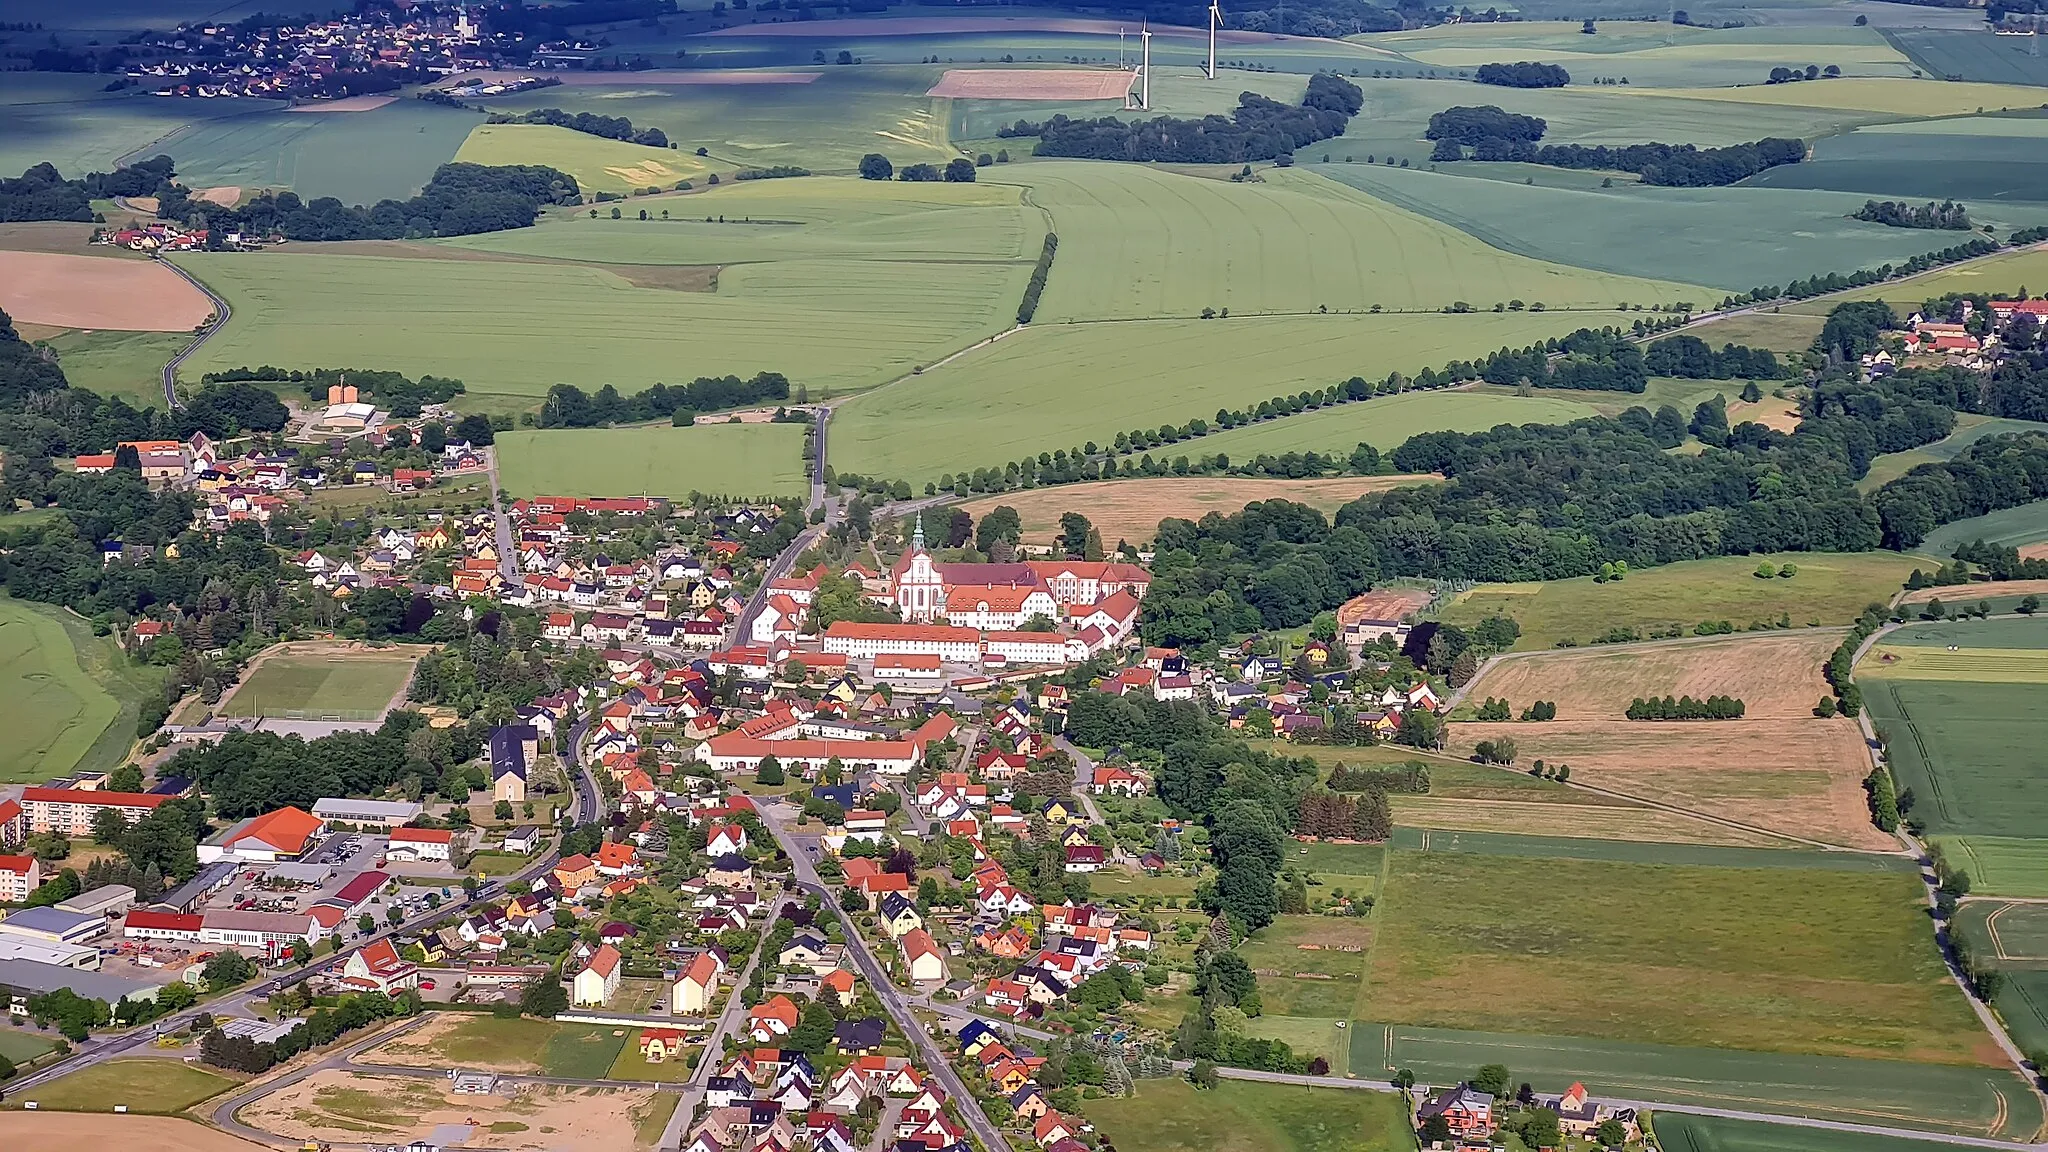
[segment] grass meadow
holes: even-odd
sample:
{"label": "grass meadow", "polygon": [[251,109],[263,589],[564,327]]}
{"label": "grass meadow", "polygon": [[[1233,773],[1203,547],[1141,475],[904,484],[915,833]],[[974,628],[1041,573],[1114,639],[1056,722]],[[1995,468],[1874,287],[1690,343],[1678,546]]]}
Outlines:
{"label": "grass meadow", "polygon": [[[1507,344],[1518,346],[1569,331],[1585,321],[1562,314],[1411,315],[1286,317],[1031,326],[934,369],[836,407],[830,443],[834,467],[863,474],[931,480],[943,473],[1001,464],[1025,455],[1112,441],[1117,431],[1212,418],[1218,407],[1238,408],[1360,375],[1374,380],[1396,370],[1408,373]],[[1233,459],[1305,449],[1347,454],[1363,439],[1389,449],[1417,432],[1446,428],[1478,430],[1503,422],[1558,422],[1592,414],[1593,409],[1573,402],[1441,391],[1412,393],[1308,413],[1169,446],[1157,456],[1229,454]]]}
{"label": "grass meadow", "polygon": [[1201,1091],[1177,1077],[1141,1081],[1132,1097],[1088,1100],[1085,1115],[1120,1152],[1408,1152],[1416,1146],[1404,1102],[1394,1093],[1307,1087],[1225,1080],[1213,1090]]}
{"label": "grass meadow", "polygon": [[1921,886],[1909,873],[1667,866],[1396,850],[1391,857],[1388,884],[1374,912],[1370,969],[1352,1018],[1408,1025],[1579,1036],[1628,1043],[1651,1035],[1670,1045],[1966,1065],[1993,1063],[1997,1058],[1927,934]]}
{"label": "grass meadow", "polygon": [[1931,532],[1921,545],[1921,550],[1928,555],[1948,557],[1961,545],[1981,540],[1990,543],[2015,547],[2048,539],[2048,501],[2036,501],[1944,525]]}
{"label": "grass meadow", "polygon": [[[1857,486],[1862,491],[1869,492],[1925,463],[1940,463],[1952,460],[1971,444],[1990,436],[2032,431],[2048,432],[2048,424],[2022,420],[1989,417],[1973,414],[1958,414],[1955,431],[1939,441],[1906,451],[1883,454],[1872,460],[1869,470]],[[2041,520],[2043,533],[2048,535],[2048,517]],[[1966,541],[1976,537],[1961,537]]]}
{"label": "grass meadow", "polygon": [[219,706],[222,716],[271,716],[298,711],[328,713],[376,713],[384,709],[407,680],[417,657],[403,652],[324,656],[318,653],[282,652],[263,658]]}
{"label": "grass meadow", "polygon": [[[2042,1112],[2016,1074],[2006,1068],[1945,1066],[1601,1040],[1571,1035],[1509,1034],[1359,1022],[1352,1023],[1350,1073],[1364,1079],[1406,1067],[1427,1083],[1445,1083],[1466,1077],[1482,1063],[1505,1062],[1515,1082],[1528,1081],[1540,1091],[1555,1092],[1582,1081],[1593,1093],[1687,1105],[1782,1113],[1832,1120],[2029,1140]],[[1658,1112],[1655,1127],[1662,1137],[1666,1113]]]}
{"label": "grass meadow", "polygon": [[113,1060],[83,1068],[34,1089],[29,1097],[37,1102],[39,1110],[78,1112],[112,1112],[116,1106],[125,1106],[131,1113],[166,1114],[179,1112],[235,1086],[237,1081],[176,1060],[138,1058]]}
{"label": "grass meadow", "polygon": [[[1624,581],[1598,584],[1589,577],[1541,583],[1479,585],[1447,604],[1440,615],[1447,624],[1471,625],[1496,614],[1512,617],[1522,627],[1516,650],[1547,649],[1567,639],[1583,644],[1613,626],[1644,628],[1727,619],[1738,628],[1787,616],[1795,628],[1812,623],[1832,625],[1849,623],[1870,603],[1887,603],[1917,564],[1912,558],[1878,553],[1856,554],[1801,553],[1756,557],[1728,557],[1682,562],[1630,573]],[[1796,565],[1795,577],[1761,580],[1754,575],[1760,559]]]}
{"label": "grass meadow", "polygon": [[1657,1111],[1653,1121],[1656,1134],[1664,1152],[1939,1152],[1951,1146],[1937,1142],[1856,1132],[1845,1132],[1799,1126]]}
{"label": "grass meadow", "polygon": [[502,485],[514,495],[605,495],[646,494],[679,498],[697,492],[749,497],[803,494],[809,487],[802,453],[805,424],[703,424],[685,428],[655,425],[628,428],[518,431],[500,434],[497,442]]}
{"label": "grass meadow", "polygon": [[70,384],[109,397],[119,396],[137,407],[163,407],[162,370],[165,364],[193,339],[189,333],[106,331],[70,331],[48,339]]}
{"label": "grass meadow", "polygon": [[489,165],[543,164],[571,174],[586,194],[595,192],[630,193],[654,186],[667,191],[683,180],[701,181],[712,165],[690,152],[654,147],[604,138],[562,127],[533,124],[473,124],[453,158],[459,162]]}
{"label": "grass meadow", "polygon": [[83,768],[111,769],[121,763],[132,742],[132,728],[142,698],[151,690],[157,672],[133,667],[111,639],[91,636],[89,625],[48,607],[0,597],[0,712],[0,723],[10,735],[0,752],[0,783],[37,781]]}
{"label": "grass meadow", "polygon": [[[439,165],[450,161],[480,118],[477,113],[404,98],[364,112],[273,112],[204,121],[175,133],[152,149],[175,158],[179,180],[194,189],[234,185],[249,193],[262,188],[289,189],[308,199],[331,195],[350,205],[372,205],[384,198],[405,200],[419,191]],[[177,100],[158,103],[205,104],[209,101]]]}

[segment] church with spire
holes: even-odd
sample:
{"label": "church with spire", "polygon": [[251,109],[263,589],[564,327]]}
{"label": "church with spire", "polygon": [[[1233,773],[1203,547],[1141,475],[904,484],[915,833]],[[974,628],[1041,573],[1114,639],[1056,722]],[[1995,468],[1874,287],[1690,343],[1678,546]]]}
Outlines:
{"label": "church with spire", "polygon": [[928,550],[920,512],[909,545],[891,569],[888,596],[905,622],[939,623],[993,630],[1016,630],[1037,616],[1058,623],[1075,608],[1091,606],[1122,591],[1140,600],[1149,586],[1149,573],[1139,566],[1119,562],[1035,561],[1004,563],[940,562]]}

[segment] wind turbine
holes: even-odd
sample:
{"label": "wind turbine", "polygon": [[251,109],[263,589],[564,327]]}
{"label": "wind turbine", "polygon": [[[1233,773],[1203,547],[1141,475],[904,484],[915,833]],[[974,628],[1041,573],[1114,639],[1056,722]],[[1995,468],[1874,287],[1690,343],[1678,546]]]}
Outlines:
{"label": "wind turbine", "polygon": [[1207,72],[1207,78],[1213,81],[1217,76],[1216,43],[1216,33],[1222,22],[1222,14],[1220,8],[1220,0],[1210,0],[1208,15],[1209,50]]}
{"label": "wind turbine", "polygon": [[1151,73],[1150,66],[1150,40],[1152,35],[1149,31],[1149,18],[1141,27],[1141,87],[1140,108],[1149,111],[1149,97]]}

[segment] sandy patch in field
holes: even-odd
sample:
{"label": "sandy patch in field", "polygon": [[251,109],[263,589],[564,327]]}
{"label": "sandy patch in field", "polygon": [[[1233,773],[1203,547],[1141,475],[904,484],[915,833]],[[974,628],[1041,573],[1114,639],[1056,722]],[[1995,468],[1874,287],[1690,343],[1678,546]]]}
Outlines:
{"label": "sandy patch in field", "polygon": [[151,261],[115,260],[59,253],[0,251],[0,308],[19,320],[62,327],[138,331],[184,331],[200,325],[213,311],[205,295],[168,268]]}
{"label": "sandy patch in field", "polygon": [[[677,70],[671,69],[628,72],[570,72],[553,74],[567,86],[620,86],[628,84],[642,84],[656,86],[734,86],[807,84],[816,80],[821,73],[807,72],[717,70]],[[465,73],[440,83],[437,87],[447,87],[472,80],[512,82],[535,74],[530,72],[483,71]]]}
{"label": "sandy patch in field", "polygon": [[127,1152],[257,1152],[265,1147],[186,1119],[164,1116],[25,1112],[9,1112],[0,1124],[12,1152],[74,1152],[79,1148],[119,1148]]}
{"label": "sandy patch in field", "polygon": [[[1919,604],[1938,598],[1951,607],[1994,597],[2048,594],[2048,578],[1997,582],[1977,582],[1968,584],[1925,588],[1906,592],[1900,600],[1900,604]],[[2048,558],[2048,540],[2021,546],[2018,550],[2021,558]]]}
{"label": "sandy patch in field", "polygon": [[1174,516],[1197,520],[1208,513],[1236,514],[1246,503],[1269,499],[1284,499],[1310,505],[1329,513],[1364,494],[1431,480],[1428,476],[1401,475],[1305,480],[1210,478],[1170,478],[1103,481],[1019,491],[973,501],[961,506],[977,519],[1000,506],[1015,507],[1021,519],[1025,541],[1048,544],[1058,532],[1058,516],[1071,510],[1086,514],[1108,544],[1120,538],[1136,544],[1153,539],[1161,519]]}
{"label": "sandy patch in field", "polygon": [[502,1149],[631,1148],[636,1144],[636,1123],[630,1112],[653,1098],[652,1090],[523,1086],[515,1096],[457,1096],[447,1091],[445,1079],[382,1077],[326,1069],[240,1110],[239,1121],[289,1139],[361,1144],[367,1137],[398,1143],[430,1137],[436,1125],[477,1125],[465,1147]]}
{"label": "sandy patch in field", "polygon": [[1746,421],[1756,423],[1771,429],[1789,434],[1796,429],[1801,419],[1797,404],[1793,401],[1766,395],[1760,401],[1753,403],[1738,400],[1730,402],[1727,407],[1727,418],[1731,427]]}
{"label": "sandy patch in field", "polygon": [[1791,846],[1784,840],[1654,808],[1562,804],[1402,795],[1391,797],[1395,822],[1402,826],[1421,829],[1747,847],[1781,848]]}
{"label": "sandy patch in field", "polygon": [[394,102],[398,98],[390,95],[361,95],[339,99],[310,102],[291,106],[286,111],[297,113],[348,113],[372,111]]}
{"label": "sandy patch in field", "polygon": [[1447,751],[1465,756],[1479,740],[1512,738],[1518,747],[1518,764],[1540,759],[1570,766],[1572,782],[1693,810],[1770,831],[1849,848],[1889,851],[1898,843],[1871,825],[1861,781],[1871,768],[1857,726],[1847,719],[1820,720],[1806,719],[1675,722],[1561,721],[1538,723],[1459,723],[1451,725]]}
{"label": "sandy patch in field", "polygon": [[192,198],[230,208],[238,204],[243,190],[238,186],[220,186],[195,192]]}
{"label": "sandy patch in field", "polygon": [[1819,670],[1843,638],[1837,629],[1752,634],[1698,641],[1575,649],[1506,657],[1492,665],[1467,693],[1469,702],[1504,696],[1517,711],[1538,699],[1556,702],[1559,720],[1621,719],[1635,697],[1731,695],[1745,701],[1745,719],[1807,718],[1820,697],[1830,692]]}
{"label": "sandy patch in field", "polygon": [[1136,73],[1120,70],[998,69],[949,69],[926,96],[990,99],[1068,101],[1122,99],[1126,97],[1136,77]]}

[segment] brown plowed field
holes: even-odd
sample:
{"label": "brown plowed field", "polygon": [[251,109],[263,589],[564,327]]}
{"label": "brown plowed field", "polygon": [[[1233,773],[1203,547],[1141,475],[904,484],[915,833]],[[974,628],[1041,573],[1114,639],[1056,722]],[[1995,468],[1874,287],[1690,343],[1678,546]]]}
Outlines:
{"label": "brown plowed field", "polygon": [[1573,649],[1507,657],[1494,664],[1469,690],[1466,698],[1475,702],[1491,697],[1505,697],[1517,711],[1537,699],[1556,702],[1559,720],[1621,719],[1634,697],[1731,695],[1745,701],[1745,719],[1810,718],[1812,708],[1829,689],[1819,671],[1843,638],[1840,629],[1815,630],[1755,633],[1699,641]]}
{"label": "brown plowed field", "polygon": [[204,294],[168,269],[152,261],[120,260],[44,252],[0,251],[0,308],[19,321],[69,328],[139,331],[187,331],[204,322],[213,309]]}
{"label": "brown plowed field", "polygon": [[1015,507],[1021,519],[1024,539],[1031,543],[1050,543],[1058,531],[1058,516],[1070,511],[1084,513],[1110,546],[1119,538],[1135,544],[1152,540],[1162,519],[1176,516],[1196,520],[1210,512],[1232,515],[1254,500],[1282,499],[1310,505],[1328,513],[1365,494],[1438,479],[1432,476],[1398,475],[1304,480],[1203,477],[1102,481],[1013,492],[976,500],[961,506],[977,519],[999,506]]}
{"label": "brown plowed field", "polygon": [[1069,101],[1123,99],[1135,80],[1135,73],[1119,70],[991,69],[953,69],[945,72],[939,83],[927,92],[927,96],[984,99]]}

